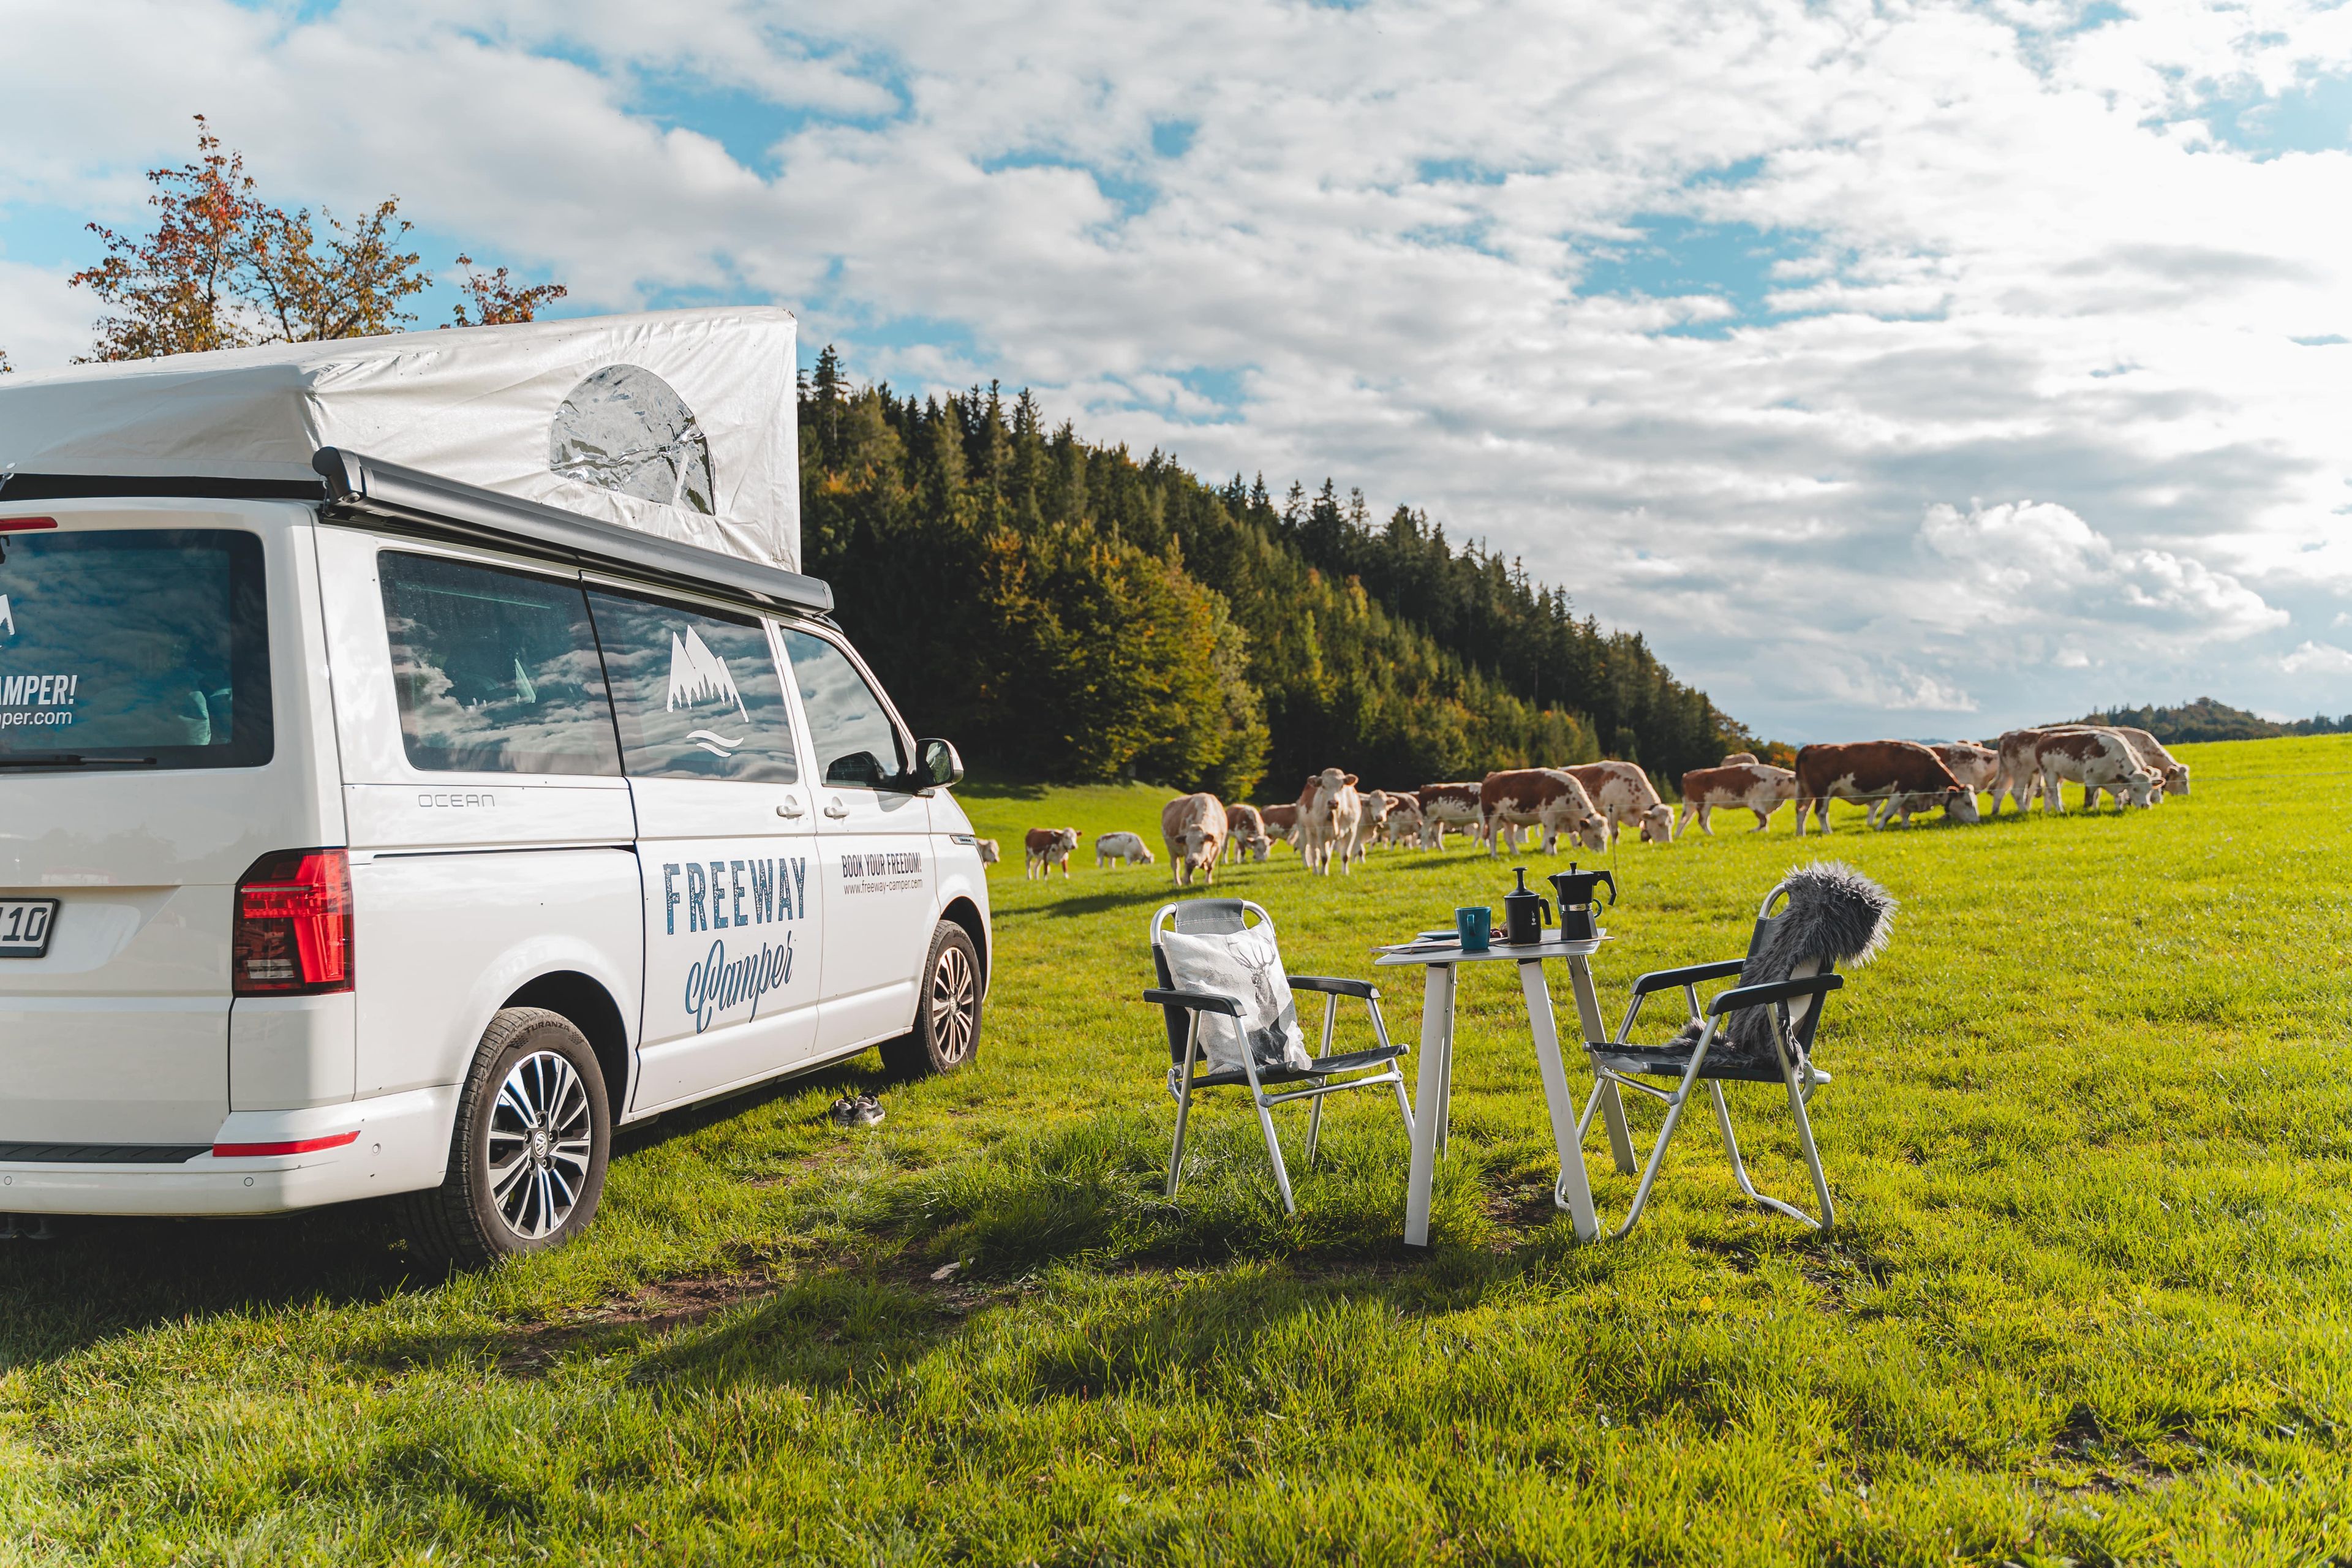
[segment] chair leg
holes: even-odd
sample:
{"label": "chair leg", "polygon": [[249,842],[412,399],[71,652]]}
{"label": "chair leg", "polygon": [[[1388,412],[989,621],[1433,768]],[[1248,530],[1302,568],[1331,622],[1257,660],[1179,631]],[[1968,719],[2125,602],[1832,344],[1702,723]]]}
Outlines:
{"label": "chair leg", "polygon": [[[1318,1097],[1311,1102],[1306,1149],[1306,1160],[1309,1168],[1314,1167],[1319,1138],[1319,1129],[1324,1109],[1325,1097]],[[1318,1079],[1308,1080],[1315,1087],[1322,1087],[1327,1080]]]}
{"label": "chair leg", "polygon": [[1280,1148],[1276,1131],[1269,1110],[1264,1102],[1262,1091],[1253,1091],[1253,1098],[1272,1164],[1276,1184],[1286,1214],[1295,1214],[1296,1207],[1291,1186]]}
{"label": "chair leg", "polygon": [[1794,1066],[1784,1067],[1784,1078],[1800,1147],[1807,1163],[1820,1207],[1821,1217],[1816,1227],[1825,1231],[1834,1224],[1833,1205],[1811,1126],[1804,1090],[1800,1087]]}
{"label": "chair leg", "polygon": [[1165,1198],[1172,1203],[1177,1194],[1181,1179],[1182,1152],[1187,1128],[1191,1097],[1191,1087],[1188,1080],[1181,1092],[1171,1161],[1166,1184]]}
{"label": "chair leg", "polygon": [[1669,1106],[1626,1219],[1612,1235],[1612,1239],[1622,1239],[1632,1231],[1644,1209],[1671,1141],[1689,1098],[1690,1082],[1686,1079],[1682,1091]]}
{"label": "chair leg", "polygon": [[1718,1124],[1738,1184],[1745,1195],[1759,1205],[1817,1229],[1827,1229],[1831,1215],[1826,1183],[1812,1146],[1809,1125],[1805,1121],[1801,1099],[1795,1094],[1791,1079],[1792,1103],[1797,1114],[1801,1147],[1805,1152],[1824,1217],[1818,1222],[1791,1205],[1759,1191],[1746,1169],[1738,1147],[1721,1083],[1710,1081]]}

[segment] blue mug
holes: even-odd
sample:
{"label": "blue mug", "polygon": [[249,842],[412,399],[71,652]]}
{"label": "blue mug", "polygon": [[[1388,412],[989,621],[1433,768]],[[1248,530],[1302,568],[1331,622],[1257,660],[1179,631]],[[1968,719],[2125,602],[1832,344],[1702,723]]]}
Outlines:
{"label": "blue mug", "polygon": [[1455,913],[1456,930],[1462,950],[1465,952],[1485,952],[1490,949],[1492,931],[1492,910],[1486,907],[1458,908]]}

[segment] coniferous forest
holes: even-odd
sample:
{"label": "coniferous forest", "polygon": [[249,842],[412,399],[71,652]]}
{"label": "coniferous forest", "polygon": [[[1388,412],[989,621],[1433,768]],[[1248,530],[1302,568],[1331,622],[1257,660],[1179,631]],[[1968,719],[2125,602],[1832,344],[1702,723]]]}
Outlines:
{"label": "coniferous forest", "polygon": [[989,389],[918,402],[882,386],[855,387],[830,346],[803,381],[800,405],[804,569],[833,583],[839,617],[919,732],[949,735],[972,765],[997,774],[1082,782],[1130,777],[1237,798],[1289,799],[1308,773],[1337,763],[1385,788],[1479,776],[1490,769],[1621,757],[1665,780],[1753,744],[1753,737],[1660,664],[1638,634],[1606,630],[1517,566],[1402,507],[1376,523],[1360,494],[1293,486],[1278,500],[1259,481],[1207,484],[1157,450],[1144,458],[1085,441],[1066,420],[1048,430],[1032,396]]}

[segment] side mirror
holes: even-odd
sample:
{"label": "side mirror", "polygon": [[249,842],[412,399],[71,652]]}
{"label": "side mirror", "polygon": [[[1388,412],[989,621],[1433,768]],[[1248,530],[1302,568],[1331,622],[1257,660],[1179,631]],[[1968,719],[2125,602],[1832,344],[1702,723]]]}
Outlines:
{"label": "side mirror", "polygon": [[918,788],[952,788],[962,781],[965,773],[959,753],[950,742],[938,738],[924,738],[916,743],[917,762],[911,773]]}

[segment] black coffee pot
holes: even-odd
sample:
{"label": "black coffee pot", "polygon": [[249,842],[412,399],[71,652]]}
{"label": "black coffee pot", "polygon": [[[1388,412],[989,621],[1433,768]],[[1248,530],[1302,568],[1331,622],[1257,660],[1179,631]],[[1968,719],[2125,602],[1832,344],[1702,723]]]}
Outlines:
{"label": "black coffee pot", "polygon": [[1515,890],[1506,894],[1503,900],[1507,925],[1501,940],[1507,945],[1532,945],[1542,942],[1543,928],[1549,920],[1550,904],[1543,896],[1528,889],[1525,882],[1526,867],[1514,868],[1518,883]]}
{"label": "black coffee pot", "polygon": [[1610,904],[1616,902],[1617,891],[1612,876],[1608,870],[1579,871],[1572,861],[1568,871],[1552,874],[1549,878],[1558,897],[1560,934],[1563,940],[1579,941],[1594,940],[1599,936],[1597,890],[1599,884],[1608,884]]}

